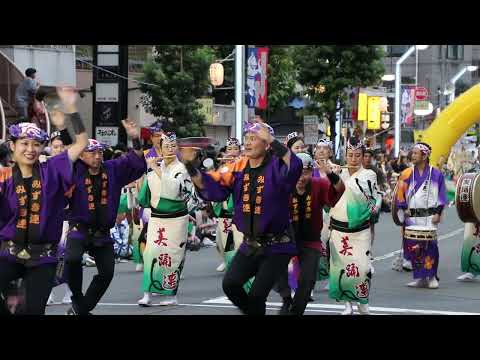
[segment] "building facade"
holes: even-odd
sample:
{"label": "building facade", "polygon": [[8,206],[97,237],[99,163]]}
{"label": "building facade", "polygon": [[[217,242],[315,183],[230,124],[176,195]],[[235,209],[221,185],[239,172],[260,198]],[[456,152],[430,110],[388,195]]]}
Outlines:
{"label": "building facade", "polygon": [[[418,60],[415,52],[401,65],[402,77],[402,84],[416,84],[427,88],[429,92],[429,100],[433,105],[435,109],[439,107],[442,108],[448,104],[448,95],[445,94],[445,90],[448,90],[448,84],[451,78],[465,66],[480,64],[480,45],[431,45],[425,50],[418,50]],[[397,61],[407,50],[412,45],[386,45],[385,48],[386,55],[384,60],[386,74],[395,74],[395,65]],[[474,85],[480,81],[479,75],[479,71],[472,73],[467,71],[456,83],[456,89],[461,91]],[[385,82],[384,86],[394,88],[394,82]],[[418,73],[418,82],[415,81]]]}

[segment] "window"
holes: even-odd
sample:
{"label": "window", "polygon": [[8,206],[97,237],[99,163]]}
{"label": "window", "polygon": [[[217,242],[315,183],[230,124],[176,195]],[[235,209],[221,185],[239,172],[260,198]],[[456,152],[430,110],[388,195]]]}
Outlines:
{"label": "window", "polygon": [[447,59],[456,60],[463,60],[464,56],[464,46],[462,45],[447,45]]}
{"label": "window", "polygon": [[477,66],[479,67],[476,71],[472,72],[471,75],[473,79],[477,79],[480,78],[480,64],[480,60],[473,60],[472,63],[472,65]]}
{"label": "window", "polygon": [[403,55],[408,49],[411,46],[409,45],[387,45],[387,56],[392,57],[399,57]]}
{"label": "window", "polygon": [[59,50],[70,51],[73,49],[73,45],[19,45],[20,47],[24,47],[38,49],[44,49]]}

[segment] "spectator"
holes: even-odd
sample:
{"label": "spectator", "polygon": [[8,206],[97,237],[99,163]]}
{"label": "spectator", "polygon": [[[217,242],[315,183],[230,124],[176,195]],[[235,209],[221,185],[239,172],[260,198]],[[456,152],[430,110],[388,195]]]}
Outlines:
{"label": "spectator", "polygon": [[408,167],[408,159],[406,154],[402,153],[400,153],[399,157],[396,162],[392,162],[392,167],[395,172],[399,174]]}
{"label": "spectator", "polygon": [[36,77],[36,69],[28,68],[25,72],[26,78],[19,85],[16,90],[15,97],[16,105],[16,109],[18,113],[18,118],[17,122],[28,121],[28,106],[30,102],[34,97],[40,85],[35,79]]}
{"label": "spectator", "polygon": [[215,246],[214,239],[215,241],[215,230],[217,226],[216,221],[213,216],[213,212],[211,206],[207,206],[207,204],[204,204],[201,209],[195,212],[196,222],[196,235],[200,240],[203,246]]}
{"label": "spectator", "polygon": [[387,183],[386,178],[386,174],[381,170],[380,166],[381,166],[380,162],[377,162],[377,165],[374,165],[372,161],[374,157],[374,151],[370,149],[366,149],[364,153],[363,162],[363,167],[370,170],[374,171],[377,176],[377,184],[379,188],[380,192],[382,192],[382,206],[381,210],[386,212],[390,211],[391,200],[390,193],[390,187]]}
{"label": "spectator", "polygon": [[117,263],[122,262],[127,262],[126,259],[130,257],[133,251],[132,247],[129,243],[129,226],[127,218],[125,213],[118,213],[115,225],[110,231],[110,235],[114,241],[114,249],[116,261]]}
{"label": "spectator", "polygon": [[47,131],[47,114],[46,116],[47,111],[44,102],[43,104],[44,99],[47,94],[44,88],[39,88],[35,95],[30,99],[27,110],[28,118],[30,121],[45,131]]}
{"label": "spectator", "polygon": [[374,151],[370,149],[366,149],[364,153],[363,162],[363,167],[367,169],[369,169],[375,172],[377,176],[377,184],[379,187],[381,191],[385,191],[386,187],[385,182],[385,177],[383,173],[377,166],[373,164],[374,155]]}
{"label": "spectator", "polygon": [[1,144],[0,145],[0,168],[3,167],[9,167],[13,166],[14,163],[9,145],[9,142],[5,142]]}

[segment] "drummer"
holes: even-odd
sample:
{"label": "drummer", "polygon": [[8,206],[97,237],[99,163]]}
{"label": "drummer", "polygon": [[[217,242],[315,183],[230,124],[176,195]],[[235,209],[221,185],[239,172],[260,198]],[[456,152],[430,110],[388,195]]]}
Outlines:
{"label": "drummer", "polygon": [[[457,278],[458,281],[464,281],[468,282],[474,280],[480,273],[480,258],[478,250],[480,247],[480,222],[476,221],[476,222],[465,222],[464,238],[461,253],[461,271],[464,273]],[[476,149],[479,150],[477,160],[472,168],[467,172],[475,174],[475,178],[477,177],[480,170],[480,146]],[[470,199],[470,209],[473,209],[475,196],[474,194]],[[477,217],[474,213],[471,217],[470,221]],[[457,196],[463,192],[461,191],[457,191]],[[462,186],[459,184],[459,190]],[[460,209],[458,209],[458,213],[460,214]],[[459,183],[462,182],[459,178]]]}
{"label": "drummer", "polygon": [[439,285],[437,273],[439,260],[439,252],[437,238],[437,229],[446,201],[446,189],[443,174],[437,169],[429,166],[429,157],[431,153],[431,148],[427,143],[419,142],[413,148],[412,157],[413,168],[406,169],[400,174],[396,199],[397,207],[404,210],[405,220],[402,228],[403,242],[403,248],[406,259],[412,263],[414,281],[406,285],[412,287],[436,289]]}

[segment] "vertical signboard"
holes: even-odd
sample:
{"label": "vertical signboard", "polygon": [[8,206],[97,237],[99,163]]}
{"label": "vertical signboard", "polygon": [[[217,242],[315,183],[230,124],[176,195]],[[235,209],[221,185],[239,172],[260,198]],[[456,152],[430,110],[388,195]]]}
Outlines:
{"label": "vertical signboard", "polygon": [[309,145],[312,144],[316,144],[318,140],[318,128],[319,120],[317,115],[307,115],[309,116],[304,116],[304,142]]}
{"label": "vertical signboard", "polygon": [[126,144],[127,141],[126,134],[121,124],[121,120],[128,117],[128,81],[125,79],[128,75],[128,45],[96,45],[94,48],[94,63],[97,67],[93,69],[93,131],[93,135],[97,140],[108,142],[110,146],[115,146],[120,142]]}
{"label": "vertical signboard", "polygon": [[381,125],[381,117],[380,104],[381,98],[377,96],[369,96],[368,99],[368,113],[367,128],[370,129],[375,130],[380,129]]}
{"label": "vertical signboard", "polygon": [[367,120],[368,116],[367,112],[368,106],[368,98],[367,94],[363,93],[359,93],[358,98],[357,120],[362,121],[363,121]]}

